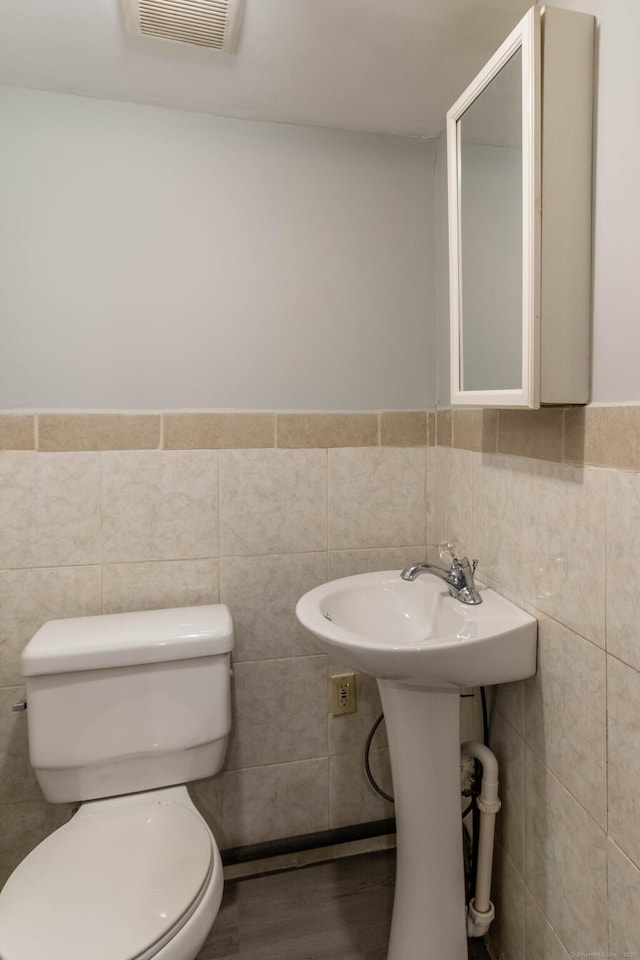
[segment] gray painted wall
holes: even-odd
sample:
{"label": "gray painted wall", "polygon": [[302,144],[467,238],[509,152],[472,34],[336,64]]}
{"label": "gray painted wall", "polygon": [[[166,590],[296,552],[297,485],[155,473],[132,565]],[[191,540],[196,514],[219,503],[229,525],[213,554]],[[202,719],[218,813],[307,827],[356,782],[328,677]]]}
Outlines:
{"label": "gray painted wall", "polygon": [[6,88],[0,90],[3,145],[0,155],[0,303],[4,331],[0,363],[0,408],[117,409],[182,408],[287,409],[422,409],[435,403],[433,292],[433,146],[432,142],[313,128],[237,121],[152,107]]}

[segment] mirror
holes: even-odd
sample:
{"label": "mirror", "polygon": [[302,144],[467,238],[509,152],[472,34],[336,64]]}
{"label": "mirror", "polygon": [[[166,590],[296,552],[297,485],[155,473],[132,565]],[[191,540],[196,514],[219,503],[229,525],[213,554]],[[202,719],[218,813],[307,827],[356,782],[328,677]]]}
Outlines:
{"label": "mirror", "polygon": [[520,320],[522,300],[522,52],[519,48],[466,110],[458,122],[460,186],[459,197],[459,258],[461,278],[460,303],[460,381],[462,390],[522,389],[522,326]]}
{"label": "mirror", "polygon": [[539,210],[535,203],[539,173],[539,97],[539,11],[532,8],[448,114],[452,370],[452,403],[501,406],[539,406],[535,345],[538,339],[538,278]]}

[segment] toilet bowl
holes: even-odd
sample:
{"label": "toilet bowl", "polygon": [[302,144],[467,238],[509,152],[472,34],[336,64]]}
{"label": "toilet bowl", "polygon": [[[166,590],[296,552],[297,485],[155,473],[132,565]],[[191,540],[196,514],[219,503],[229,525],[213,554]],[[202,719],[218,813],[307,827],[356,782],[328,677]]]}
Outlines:
{"label": "toilet bowl", "polygon": [[194,960],[214,921],[223,894],[222,860],[213,834],[191,800],[183,782],[215,773],[221,766],[230,725],[229,653],[234,639],[228,608],[215,606],[87,618],[47,623],[24,650],[22,668],[26,679],[31,761],[46,797],[55,801],[83,800],[73,817],[38,845],[15,870],[0,893],[0,959],[5,960]]}
{"label": "toilet bowl", "polygon": [[73,818],[36,847],[10,877],[0,898],[0,956],[5,960],[158,960],[183,960],[195,957],[217,914],[223,889],[222,865],[215,839],[183,786],[83,804]]}

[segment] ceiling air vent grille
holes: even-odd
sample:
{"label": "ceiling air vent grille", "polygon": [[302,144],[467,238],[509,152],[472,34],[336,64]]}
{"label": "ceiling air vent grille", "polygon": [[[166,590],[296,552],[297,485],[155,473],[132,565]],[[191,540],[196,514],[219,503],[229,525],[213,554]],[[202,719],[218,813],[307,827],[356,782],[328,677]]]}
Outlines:
{"label": "ceiling air vent grille", "polygon": [[242,0],[124,0],[127,27],[130,32],[139,37],[174,41],[211,49],[229,51],[235,49],[240,22]]}

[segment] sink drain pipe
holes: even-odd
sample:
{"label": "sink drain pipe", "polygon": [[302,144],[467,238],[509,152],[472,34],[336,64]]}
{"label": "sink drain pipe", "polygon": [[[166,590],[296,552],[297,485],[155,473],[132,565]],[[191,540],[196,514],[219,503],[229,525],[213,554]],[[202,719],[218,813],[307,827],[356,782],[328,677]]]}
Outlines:
{"label": "sink drain pipe", "polygon": [[482,782],[481,793],[476,799],[476,804],[480,812],[480,825],[478,846],[475,893],[467,908],[467,937],[481,937],[487,932],[491,923],[495,916],[495,909],[490,897],[492,867],[495,827],[495,817],[501,806],[501,802],[498,796],[498,765],[495,756],[490,749],[483,744],[473,741],[466,741],[461,748],[461,763],[465,775],[473,772],[474,758],[482,764]]}

